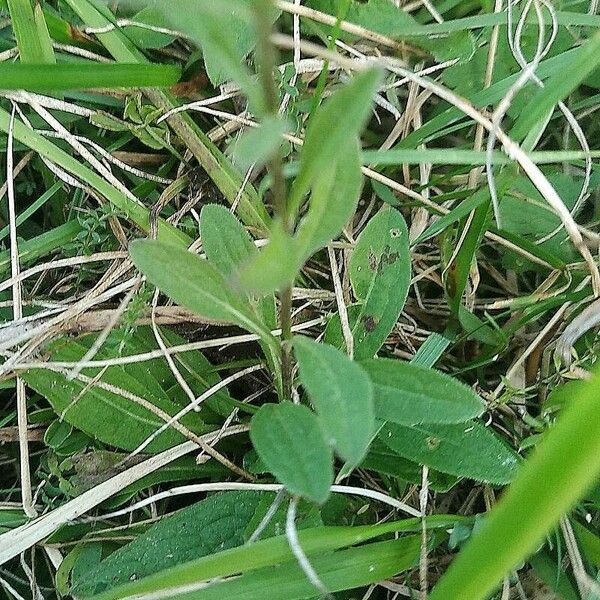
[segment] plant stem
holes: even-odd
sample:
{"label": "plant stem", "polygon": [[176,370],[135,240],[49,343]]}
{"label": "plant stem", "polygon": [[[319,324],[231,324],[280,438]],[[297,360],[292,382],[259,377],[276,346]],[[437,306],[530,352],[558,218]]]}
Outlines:
{"label": "plant stem", "polygon": [[[271,13],[272,9],[272,0],[256,0],[254,4],[254,15],[258,38],[256,56],[259,69],[259,77],[263,90],[265,105],[265,113],[262,118],[279,118],[279,97],[277,84],[273,75],[277,62],[277,52],[271,41],[272,27]],[[291,400],[292,396],[293,365],[290,342],[292,335],[291,327],[292,323],[292,289],[290,285],[279,292],[280,308],[279,320],[282,331],[281,352],[282,380],[284,400]],[[281,223],[286,233],[291,234],[293,229],[292,217],[287,205],[287,193],[281,151],[278,147],[268,161],[268,168],[272,178],[272,196],[275,215]]]}

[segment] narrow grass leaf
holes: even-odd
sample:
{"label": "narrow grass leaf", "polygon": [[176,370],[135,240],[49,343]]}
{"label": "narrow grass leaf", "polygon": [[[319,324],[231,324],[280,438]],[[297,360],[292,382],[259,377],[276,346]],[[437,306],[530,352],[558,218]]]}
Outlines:
{"label": "narrow grass leaf", "polygon": [[329,490],[333,480],[333,463],[332,454],[317,416],[305,406],[286,402],[278,405],[269,404],[263,405],[253,418],[251,424],[250,436],[255,449],[261,459],[290,493],[299,495],[318,503],[323,503],[329,497]]}
{"label": "narrow grass leaf", "polygon": [[562,69],[555,71],[545,84],[544,88],[540,88],[522,110],[518,119],[510,132],[511,137],[518,141],[522,141],[531,129],[560,101],[564,99],[575,90],[588,75],[593,72],[600,63],[600,33],[596,33],[592,38],[588,40],[572,54],[569,57],[569,62]]}
{"label": "narrow grass leaf", "polygon": [[41,51],[42,62],[49,64],[55,64],[56,60],[52,40],[50,36],[42,7],[40,4],[36,3],[34,7],[34,19],[36,31]]}
{"label": "narrow grass leaf", "polygon": [[455,379],[441,372],[419,365],[392,359],[369,359],[360,363],[372,381],[374,388],[375,412],[378,419],[405,425],[413,425],[423,423],[448,424],[465,422],[482,414],[485,409],[483,401],[467,386]]}
{"label": "narrow grass leaf", "polygon": [[[13,30],[19,51],[19,58],[21,63],[26,64],[41,64],[49,62],[44,46],[45,36],[40,36],[39,25],[42,25],[36,18],[34,14],[34,10],[30,0],[8,0],[8,7]],[[3,76],[1,77],[2,88],[6,90]]]}
{"label": "narrow grass leaf", "polygon": [[600,437],[597,432],[600,419],[600,406],[598,399],[600,380],[596,369],[595,377],[577,387],[556,423],[519,470],[511,485],[497,506],[491,511],[482,527],[466,546],[433,590],[430,600],[443,600],[454,597],[463,597],[472,600],[484,600],[513,568],[535,550],[545,535],[597,479],[600,468]]}
{"label": "narrow grass leaf", "polygon": [[359,238],[350,260],[349,271],[354,294],[361,304],[361,310],[353,329],[356,359],[371,358],[378,352],[396,323],[405,303],[410,284],[411,272],[408,233],[407,226],[401,213],[392,207],[387,206],[371,219]]}
{"label": "narrow grass leaf", "polygon": [[[347,590],[377,582],[414,567],[418,562],[420,547],[420,536],[411,536],[395,540],[368,544],[360,547],[343,550],[324,556],[312,559],[311,564],[327,589],[333,592]],[[276,569],[268,568],[252,572],[230,580],[189,593],[174,591],[172,597],[184,600],[221,600],[225,598],[233,600],[264,600],[267,588],[269,600],[297,600],[314,597],[317,592],[296,560],[281,565]]]}
{"label": "narrow grass leaf", "polygon": [[[248,572],[294,560],[285,534],[243,546],[220,552],[167,569],[138,581],[131,582],[95,596],[93,600],[118,600],[138,594],[163,590],[180,585],[194,584],[196,582]],[[375,525],[357,526],[329,526],[299,530],[299,539],[304,552],[309,556],[316,555],[363,542],[387,534],[399,532],[419,532],[423,522],[419,517]],[[448,529],[465,518],[452,515],[435,515],[426,518],[427,529]]]}
{"label": "narrow grass leaf", "polygon": [[[130,220],[144,231],[149,231],[149,212],[147,208],[129,198],[88,167],[77,158],[64,151],[52,142],[27,126],[19,120],[15,120],[13,133],[16,140],[30,148],[39,154],[60,166],[80,180],[88,184],[117,208],[124,212]],[[170,224],[159,218],[158,227],[158,238],[172,244],[189,244],[192,240],[186,235]],[[0,129],[8,133],[10,122],[10,113],[0,108]]]}
{"label": "narrow grass leaf", "polygon": [[519,462],[519,457],[497,436],[487,428],[475,421],[460,424],[442,425],[422,424],[409,427],[391,423],[384,425],[379,434],[379,439],[391,449],[405,458],[449,474],[495,484],[506,484],[512,480]]}
{"label": "narrow grass leaf", "polygon": [[113,64],[91,64],[83,63],[58,64],[54,65],[4,63],[0,65],[0,78],[2,90],[25,90],[35,92],[48,90],[91,89],[96,88],[165,87],[173,85],[177,82],[181,74],[180,68],[173,65]]}
{"label": "narrow grass leaf", "polygon": [[296,336],[293,343],[295,354],[298,362],[300,379],[318,413],[329,442],[344,460],[357,466],[365,455],[375,429],[375,420],[373,402],[373,387],[365,371],[342,352],[332,346],[315,342],[306,337]]}

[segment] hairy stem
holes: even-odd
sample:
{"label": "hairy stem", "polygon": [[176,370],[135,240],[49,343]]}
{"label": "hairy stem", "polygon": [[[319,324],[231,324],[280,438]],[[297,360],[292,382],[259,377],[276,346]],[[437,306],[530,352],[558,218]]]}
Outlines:
{"label": "hairy stem", "polygon": [[[263,117],[277,118],[279,114],[279,97],[277,84],[273,75],[277,62],[277,51],[271,41],[272,27],[271,11],[273,3],[269,0],[256,0],[254,13],[258,39],[256,55],[259,69],[259,77],[263,90],[265,105],[265,113]],[[292,394],[293,364],[290,343],[291,338],[292,290],[291,286],[287,286],[279,293],[280,307],[279,321],[282,332],[281,355],[283,390],[284,399],[291,400]],[[292,217],[287,205],[287,192],[283,169],[283,162],[280,148],[276,148],[268,163],[268,168],[273,181],[272,188],[272,199],[275,215],[282,224],[286,233],[291,233],[293,229]]]}

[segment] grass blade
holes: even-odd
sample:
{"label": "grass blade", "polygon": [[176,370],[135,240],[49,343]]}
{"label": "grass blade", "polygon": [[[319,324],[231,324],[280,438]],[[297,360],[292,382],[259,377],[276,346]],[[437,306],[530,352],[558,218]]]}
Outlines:
{"label": "grass blade", "polygon": [[180,76],[180,67],[171,65],[107,64],[93,64],[81,62],[77,63],[54,65],[44,65],[4,64],[0,65],[0,77],[2,89],[9,90],[19,89],[35,92],[49,90],[59,90],[99,88],[140,87],[160,87],[171,86],[177,82]]}
{"label": "grass blade", "polygon": [[567,406],[554,427],[536,449],[530,459],[523,464],[509,489],[478,532],[467,545],[434,589],[429,600],[446,600],[450,598],[468,598],[472,600],[482,600],[488,596],[503,577],[513,568],[535,550],[545,534],[549,531],[596,479],[600,466],[600,438],[597,427],[600,420],[600,406],[598,399],[600,383],[597,373],[592,380],[576,386]]}

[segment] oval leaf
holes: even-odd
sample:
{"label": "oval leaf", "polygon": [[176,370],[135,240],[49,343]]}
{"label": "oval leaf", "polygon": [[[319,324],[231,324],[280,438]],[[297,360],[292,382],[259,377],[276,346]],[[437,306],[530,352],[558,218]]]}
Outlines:
{"label": "oval leaf", "polygon": [[294,347],[299,366],[300,379],[317,411],[321,422],[330,442],[342,458],[353,465],[357,465],[364,458],[373,434],[375,426],[372,385],[364,370],[340,351],[332,346],[315,342],[305,337],[298,336],[294,340]]}
{"label": "oval leaf", "polygon": [[401,456],[449,474],[495,484],[506,484],[510,482],[519,463],[519,456],[490,430],[475,421],[470,423],[447,425],[419,425],[410,427],[389,423],[385,425],[380,432],[379,437],[387,446]]}
{"label": "oval leaf", "polygon": [[213,265],[226,277],[230,276],[234,273],[257,252],[250,236],[238,219],[225,206],[216,204],[208,204],[202,208],[200,221],[202,246],[208,260]]}
{"label": "oval leaf", "polygon": [[406,300],[411,278],[409,243],[407,226],[400,212],[390,207],[385,207],[372,219],[361,234],[351,257],[349,268],[351,281],[355,296],[363,305],[353,329],[356,359],[372,358],[381,347],[397,321]]}
{"label": "oval leaf", "polygon": [[259,456],[281,483],[293,494],[298,494],[318,503],[323,503],[329,497],[329,490],[333,480],[333,457],[317,417],[307,407],[286,402],[278,405],[268,404],[263,406],[252,419],[250,435],[253,444]]}
{"label": "oval leaf", "polygon": [[221,273],[211,264],[183,248],[152,240],[136,240],[130,244],[129,249],[131,258],[138,269],[145,274],[149,281],[179,304],[207,318],[233,323],[262,336],[271,337],[269,333],[249,307],[247,302],[231,288]]}
{"label": "oval leaf", "polygon": [[379,419],[405,425],[412,425],[422,423],[436,423],[443,424],[460,423],[481,415],[485,408],[484,403],[470,388],[457,380],[441,372],[422,366],[392,359],[369,359],[360,363],[369,376],[374,386],[375,414]]}

